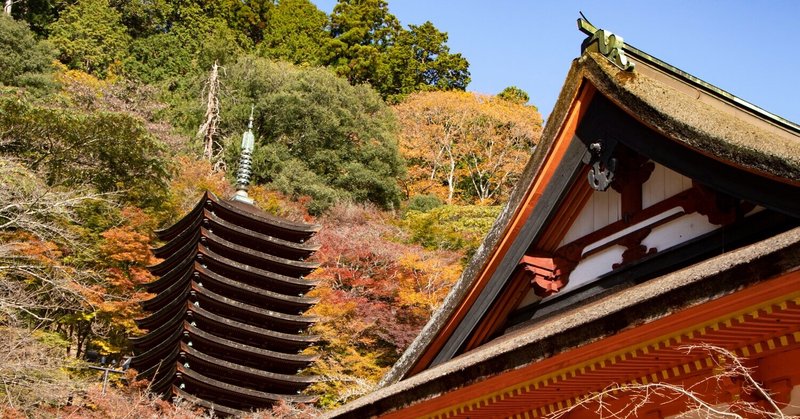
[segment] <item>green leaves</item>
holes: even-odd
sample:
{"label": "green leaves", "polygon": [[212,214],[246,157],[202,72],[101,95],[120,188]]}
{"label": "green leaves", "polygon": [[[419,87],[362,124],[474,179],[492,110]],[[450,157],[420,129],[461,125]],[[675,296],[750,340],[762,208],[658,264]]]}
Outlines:
{"label": "green leaves", "polygon": [[120,21],[121,16],[119,12],[109,6],[108,0],[81,0],[66,9],[56,22],[50,26],[50,39],[59,51],[61,60],[72,68],[80,69],[89,73],[102,76],[107,74],[111,65],[116,62],[120,62],[125,58],[130,39]]}
{"label": "green leaves", "polygon": [[13,86],[31,86],[40,85],[46,82],[44,73],[50,73],[51,62],[54,56],[51,46],[45,42],[40,42],[36,40],[33,33],[24,22],[17,22],[4,15],[0,15],[0,70],[0,83]]}
{"label": "green leaves", "polygon": [[[228,137],[232,145],[238,141],[247,121],[251,104],[255,104],[255,132],[258,145],[254,154],[254,175],[257,182],[266,183],[293,197],[310,196],[314,199],[308,210],[318,213],[338,201],[373,202],[385,208],[398,207],[401,194],[396,179],[404,174],[404,166],[397,149],[396,128],[393,113],[373,90],[366,86],[352,86],[323,69],[308,69],[251,57],[244,57],[237,64],[229,65],[222,83],[224,92],[243,92],[240,101],[223,107],[221,118],[223,122],[222,135]],[[229,173],[235,172],[236,154],[232,152],[228,159]]]}
{"label": "green leaves", "polygon": [[48,184],[70,185],[91,184],[101,192],[124,191],[129,202],[137,202],[141,205],[152,206],[158,205],[160,194],[158,190],[164,186],[163,181],[166,175],[161,157],[162,150],[159,142],[145,130],[141,122],[126,114],[106,112],[83,114],[70,111],[34,106],[11,99],[0,99],[0,114],[5,115],[0,121],[0,153],[14,154],[25,160],[31,167],[44,173]]}
{"label": "green leaves", "polygon": [[321,65],[326,59],[328,54],[327,46],[330,37],[325,29],[328,22],[327,16],[308,0],[280,0],[268,13],[262,41],[257,46],[257,52],[260,56],[287,61],[297,64]]}
{"label": "green leaves", "polygon": [[331,16],[330,33],[333,39],[330,44],[331,57],[328,62],[337,74],[349,80],[352,84],[369,83],[388,101],[397,102],[410,93],[429,90],[464,90],[470,81],[467,60],[459,54],[451,54],[447,45],[447,33],[441,32],[430,22],[419,25],[409,25],[408,30],[403,29],[396,17],[388,12],[388,3],[383,0],[340,0]]}

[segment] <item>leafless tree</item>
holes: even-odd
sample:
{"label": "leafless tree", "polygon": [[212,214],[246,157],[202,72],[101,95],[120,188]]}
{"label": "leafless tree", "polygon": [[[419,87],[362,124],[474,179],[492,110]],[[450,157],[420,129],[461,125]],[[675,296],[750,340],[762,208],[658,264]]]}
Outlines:
{"label": "leafless tree", "polygon": [[211,162],[215,156],[215,148],[219,148],[219,144],[215,143],[215,138],[220,118],[220,103],[219,96],[220,90],[219,71],[220,67],[215,60],[208,78],[205,83],[206,89],[206,111],[203,124],[199,128],[196,136],[203,139],[204,149],[203,154],[203,158]]}

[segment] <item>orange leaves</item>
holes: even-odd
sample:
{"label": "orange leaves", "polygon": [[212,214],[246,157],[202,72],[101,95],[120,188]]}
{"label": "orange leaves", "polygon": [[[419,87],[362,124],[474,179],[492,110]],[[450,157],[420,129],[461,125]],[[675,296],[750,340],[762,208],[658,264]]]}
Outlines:
{"label": "orange leaves", "polygon": [[311,390],[324,393],[321,404],[327,407],[332,407],[368,390],[396,360],[402,351],[408,346],[460,274],[459,253],[442,251],[427,251],[421,247],[403,243],[401,230],[394,226],[388,215],[369,207],[339,204],[321,222],[325,227],[317,236],[321,246],[314,258],[323,265],[311,276],[321,281],[321,285],[312,293],[321,300],[311,311],[322,319],[314,328],[313,333],[321,335],[323,339],[319,352],[323,355],[312,367],[312,372],[326,378]]}
{"label": "orange leaves", "polygon": [[541,117],[535,108],[489,96],[465,92],[449,91],[415,93],[394,108],[401,125],[400,148],[408,163],[409,182],[407,188],[409,196],[425,194],[436,195],[450,203],[457,201],[469,203],[476,201],[495,203],[503,201],[509,192],[516,175],[522,171],[532,149],[541,134]]}
{"label": "orange leaves", "polygon": [[201,195],[207,190],[221,197],[226,198],[232,195],[233,189],[222,171],[214,170],[210,162],[203,160],[199,160],[184,156],[181,156],[175,159],[176,172],[169,186],[170,194],[170,206],[176,217],[186,213],[194,206]]}
{"label": "orange leaves", "polygon": [[119,262],[124,266],[137,265],[141,265],[145,266],[151,264],[155,261],[149,250],[148,241],[148,237],[135,231],[131,227],[126,226],[109,229],[101,234],[104,240],[101,246],[101,252],[112,261]]}

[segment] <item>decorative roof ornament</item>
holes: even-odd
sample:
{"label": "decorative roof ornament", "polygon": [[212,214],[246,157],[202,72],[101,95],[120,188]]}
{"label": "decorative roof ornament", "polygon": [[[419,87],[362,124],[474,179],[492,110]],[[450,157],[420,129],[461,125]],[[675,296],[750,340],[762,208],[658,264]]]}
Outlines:
{"label": "decorative roof ornament", "polygon": [[247,191],[251,180],[252,170],[252,155],[254,148],[254,135],[252,131],[253,124],[254,104],[251,108],[251,112],[247,131],[243,134],[241,148],[241,153],[237,175],[236,192],[231,200],[242,202],[249,204],[253,204],[253,199],[249,197]]}
{"label": "decorative roof ornament", "polygon": [[612,32],[597,28],[590,23],[583,16],[577,20],[579,30],[589,36],[582,44],[582,51],[589,49],[599,52],[605,56],[618,67],[626,71],[633,71],[635,67],[635,63],[628,60],[623,48],[625,44],[622,37],[614,34]]}

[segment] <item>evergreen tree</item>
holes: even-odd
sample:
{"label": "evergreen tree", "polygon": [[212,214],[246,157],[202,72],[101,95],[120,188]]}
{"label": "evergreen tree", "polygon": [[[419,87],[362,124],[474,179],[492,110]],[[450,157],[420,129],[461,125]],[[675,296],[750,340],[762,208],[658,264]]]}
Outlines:
{"label": "evergreen tree", "polygon": [[53,52],[49,44],[37,41],[25,22],[14,21],[11,17],[3,15],[0,18],[0,70],[0,83],[7,85],[22,86],[40,85],[43,81],[42,73],[48,72],[53,58]]}
{"label": "evergreen tree", "polygon": [[108,0],[80,0],[65,10],[58,20],[51,25],[50,39],[59,51],[61,61],[65,63],[72,68],[78,69],[97,75],[104,76],[112,64],[125,58],[130,39],[121,23],[121,14],[110,6]]}
{"label": "evergreen tree", "polygon": [[322,64],[327,54],[326,48],[329,37],[325,29],[328,21],[327,15],[308,0],[279,0],[276,6],[271,9],[267,18],[268,24],[264,31],[264,40],[257,46],[259,55],[270,58],[283,60],[298,64],[305,63],[315,65]]}

